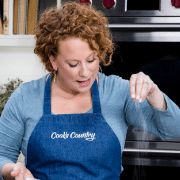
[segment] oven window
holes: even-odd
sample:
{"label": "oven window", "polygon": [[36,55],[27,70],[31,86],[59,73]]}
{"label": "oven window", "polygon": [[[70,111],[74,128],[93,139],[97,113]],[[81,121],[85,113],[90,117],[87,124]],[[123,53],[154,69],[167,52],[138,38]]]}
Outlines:
{"label": "oven window", "polygon": [[160,10],[160,1],[158,0],[128,0],[126,1],[127,5],[127,10]]}

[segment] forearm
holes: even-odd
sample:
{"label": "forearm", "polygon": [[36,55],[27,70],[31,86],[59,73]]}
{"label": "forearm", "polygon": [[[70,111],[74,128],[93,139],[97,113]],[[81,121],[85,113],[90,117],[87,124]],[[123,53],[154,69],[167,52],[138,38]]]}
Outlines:
{"label": "forearm", "polygon": [[148,102],[155,108],[156,108],[160,110],[165,110],[167,109],[167,105],[163,94],[160,90],[157,85],[155,85],[155,89],[154,92],[147,97]]}

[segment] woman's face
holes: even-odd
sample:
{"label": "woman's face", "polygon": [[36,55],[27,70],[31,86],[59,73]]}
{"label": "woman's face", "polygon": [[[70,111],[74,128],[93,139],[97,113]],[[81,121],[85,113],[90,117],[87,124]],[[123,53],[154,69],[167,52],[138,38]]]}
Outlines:
{"label": "woman's face", "polygon": [[84,93],[90,90],[91,87],[96,77],[99,70],[99,60],[95,51],[91,50],[88,43],[78,38],[68,38],[70,39],[61,40],[59,43],[59,54],[54,58],[50,58],[52,65],[55,70],[58,70],[57,79],[58,82],[61,87],[62,88],[68,92],[75,94],[80,93]]}

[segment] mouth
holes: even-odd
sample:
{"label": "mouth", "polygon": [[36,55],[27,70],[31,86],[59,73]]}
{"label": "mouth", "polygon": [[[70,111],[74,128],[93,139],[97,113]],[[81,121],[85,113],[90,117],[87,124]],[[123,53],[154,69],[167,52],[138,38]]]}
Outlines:
{"label": "mouth", "polygon": [[88,80],[80,81],[76,81],[79,83],[80,87],[87,87],[90,83],[90,79],[86,79]]}

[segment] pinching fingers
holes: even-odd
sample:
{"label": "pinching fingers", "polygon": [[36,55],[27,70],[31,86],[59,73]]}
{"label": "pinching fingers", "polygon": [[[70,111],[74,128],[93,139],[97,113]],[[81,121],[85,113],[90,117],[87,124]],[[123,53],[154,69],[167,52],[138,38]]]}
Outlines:
{"label": "pinching fingers", "polygon": [[137,101],[140,102],[144,101],[147,97],[151,91],[154,83],[153,82],[148,75],[146,75],[142,72],[138,72],[140,73],[134,74],[132,75],[130,79],[130,93],[132,98]]}

